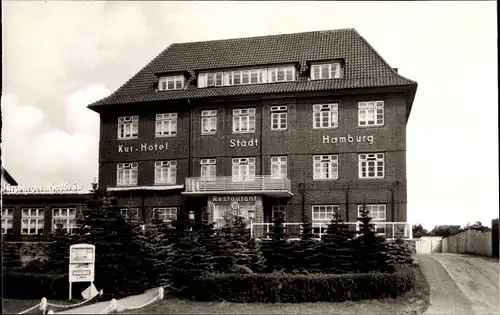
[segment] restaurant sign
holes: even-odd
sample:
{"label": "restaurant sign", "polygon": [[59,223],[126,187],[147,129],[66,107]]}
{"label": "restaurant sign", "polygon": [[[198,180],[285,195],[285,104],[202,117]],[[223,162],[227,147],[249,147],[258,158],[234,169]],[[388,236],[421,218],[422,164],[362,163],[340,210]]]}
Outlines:
{"label": "restaurant sign", "polygon": [[162,151],[166,151],[168,147],[168,143],[166,141],[165,143],[145,144],[144,143],[139,145],[140,146],[128,145],[118,145],[118,153],[142,152]]}
{"label": "restaurant sign", "polygon": [[212,202],[255,202],[256,200],[256,196],[213,196]]}
{"label": "restaurant sign", "polygon": [[34,193],[32,194],[41,193],[74,193],[82,191],[82,185],[77,185],[75,181],[71,184],[64,182],[59,184],[49,184],[48,186],[40,185],[20,185],[14,186],[6,184],[3,184],[1,188],[2,193],[22,193],[27,194]]}

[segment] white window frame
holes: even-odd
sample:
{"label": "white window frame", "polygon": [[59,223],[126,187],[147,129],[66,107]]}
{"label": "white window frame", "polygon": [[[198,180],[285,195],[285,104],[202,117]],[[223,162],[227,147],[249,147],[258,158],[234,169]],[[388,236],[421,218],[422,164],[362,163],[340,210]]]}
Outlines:
{"label": "white window frame", "polygon": [[[44,234],[45,218],[45,209],[41,208],[21,208],[21,234],[26,235],[37,235]],[[36,230],[32,233],[31,229]],[[27,231],[25,232],[25,228]]]}
{"label": "white window frame", "polygon": [[[378,153],[362,153],[358,154],[358,177],[361,179],[370,179],[385,178],[385,153]],[[370,169],[371,168],[374,170],[370,171]]]}
{"label": "white window frame", "polygon": [[123,117],[118,117],[117,136],[118,140],[131,139],[137,139],[138,137],[139,116],[121,116]]}
{"label": "white window frame", "polygon": [[14,228],[14,224],[13,226],[14,220],[14,209],[10,208],[3,208],[1,213],[2,227],[2,234],[13,234]]}
{"label": "white window frame", "polygon": [[155,137],[174,137],[177,135],[178,115],[177,113],[164,113],[160,114],[156,114],[155,133]]}
{"label": "white window frame", "polygon": [[313,129],[330,129],[338,127],[338,114],[339,116],[338,107],[338,103],[333,103],[331,104],[313,104]]}
{"label": "white window frame", "polygon": [[339,167],[339,159],[338,155],[313,155],[313,180],[334,180],[338,179]]}
{"label": "white window frame", "polygon": [[286,130],[287,128],[287,108],[286,104],[281,106],[272,106],[271,109],[271,130]]}
{"label": "white window frame", "polygon": [[124,219],[126,221],[131,221],[138,222],[139,220],[139,209],[137,208],[121,208],[120,210],[120,214]]}
{"label": "white window frame", "polygon": [[340,205],[311,205],[311,216],[312,220],[313,232],[321,237],[321,235],[325,234],[328,227],[333,217],[336,212],[340,211]]}
{"label": "white window frame", "polygon": [[185,77],[182,75],[179,75],[175,76],[164,76],[159,78],[158,83],[158,91],[179,90],[184,88],[185,84]]}
{"label": "white window frame", "polygon": [[232,217],[239,216],[243,218],[247,227],[250,222],[248,212],[252,209],[255,213],[256,207],[255,202],[237,202],[238,209],[233,208],[233,203],[214,203],[213,212],[213,220],[216,228],[220,228],[224,226],[226,216]]}
{"label": "white window frame", "polygon": [[[256,127],[256,108],[239,108],[237,109],[233,109],[233,134],[251,133],[255,133]],[[242,126],[245,125],[245,128]]]}
{"label": "white window frame", "polygon": [[177,177],[177,160],[164,160],[162,161],[155,161],[155,170],[154,181],[156,185],[175,185]]}
{"label": "white window frame", "polygon": [[[311,65],[311,80],[333,79],[337,79],[341,77],[342,73],[340,72],[342,71],[340,63],[336,62],[320,64],[315,64]],[[325,77],[324,74],[324,70],[327,74]]]}
{"label": "white window frame", "polygon": [[214,158],[212,159],[201,159],[200,164],[200,180],[203,181],[209,182],[217,180],[216,179],[216,159]]}
{"label": "white window frame", "polygon": [[255,157],[251,157],[247,158],[232,158],[232,182],[242,182],[251,181],[255,180],[256,162]]}
{"label": "white window frame", "polygon": [[288,169],[287,160],[287,156],[271,156],[271,178],[274,179],[286,179],[287,177],[287,167]]}
{"label": "white window frame", "polygon": [[217,130],[217,110],[203,110],[201,113],[201,134],[206,135],[211,135],[216,134]]}
{"label": "white window frame", "polygon": [[52,231],[55,231],[57,224],[62,224],[63,228],[70,234],[72,234],[76,227],[76,208],[52,208]]}
{"label": "white window frame", "polygon": [[[387,209],[386,204],[365,204],[366,208],[368,211],[368,215],[372,218],[372,222],[375,227],[375,232],[380,235],[386,235],[386,231]],[[358,217],[360,217],[363,206],[362,204],[357,205],[358,212],[357,210]],[[360,220],[355,227],[359,230]]]}
{"label": "white window frame", "polygon": [[279,66],[281,67],[276,67],[268,68],[268,77],[267,82],[271,83],[288,82],[295,81],[296,79],[296,70],[294,66]]}
{"label": "white window frame", "polygon": [[209,73],[200,73],[197,78],[198,88],[215,87],[222,86],[223,84],[223,72],[213,72]]}
{"label": "white window frame", "polygon": [[175,207],[159,207],[157,208],[153,208],[153,214],[154,218],[162,221],[167,223],[171,223],[177,219],[177,208]]}
{"label": "white window frame", "polygon": [[272,209],[271,216],[272,221],[277,218],[277,213],[281,214],[281,215],[286,221],[286,212],[287,208],[286,205],[273,205],[271,211]]}
{"label": "white window frame", "polygon": [[133,162],[129,163],[118,163],[117,166],[117,186],[136,186],[138,182],[138,163],[136,162]]}
{"label": "white window frame", "polygon": [[384,101],[364,101],[362,102],[358,102],[358,127],[384,126],[384,118],[385,114],[384,109]]}

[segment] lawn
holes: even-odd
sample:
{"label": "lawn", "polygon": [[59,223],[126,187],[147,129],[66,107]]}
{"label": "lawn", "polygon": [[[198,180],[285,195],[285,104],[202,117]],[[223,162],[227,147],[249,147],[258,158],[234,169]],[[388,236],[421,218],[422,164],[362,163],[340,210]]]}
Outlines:
{"label": "lawn", "polygon": [[[32,300],[10,299],[2,299],[2,314],[16,314],[32,307],[40,303],[42,300]],[[66,300],[49,300],[48,302],[50,303],[62,305],[74,304],[82,301],[80,300],[74,300],[70,303]],[[38,307],[33,310],[24,314],[43,314],[39,307]],[[55,312],[64,310],[61,308],[56,308],[50,307],[47,309],[51,309]]]}
{"label": "lawn", "polygon": [[416,282],[415,287],[404,295],[396,299],[370,300],[354,302],[328,303],[302,303],[298,304],[286,303],[267,304],[265,303],[238,303],[216,302],[195,302],[172,298],[164,300],[139,310],[121,312],[125,314],[233,314],[339,314],[343,315],[358,314],[422,314],[429,307],[429,296],[430,290],[428,285],[420,268],[416,268]]}

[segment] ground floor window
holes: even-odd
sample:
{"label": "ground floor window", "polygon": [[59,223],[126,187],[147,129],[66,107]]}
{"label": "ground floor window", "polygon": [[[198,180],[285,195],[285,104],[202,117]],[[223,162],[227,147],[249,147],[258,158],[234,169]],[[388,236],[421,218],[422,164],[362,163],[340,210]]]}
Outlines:
{"label": "ground floor window", "polygon": [[223,227],[226,223],[228,219],[232,217],[239,216],[244,218],[247,225],[249,224],[249,216],[248,211],[255,211],[255,202],[232,202],[230,203],[214,203],[214,207],[213,218],[215,223],[215,227],[219,228]]}
{"label": "ground floor window", "polygon": [[13,209],[2,209],[1,220],[2,218],[2,234],[12,234],[13,232]]}
{"label": "ground floor window", "polygon": [[128,221],[137,222],[139,218],[139,210],[136,208],[122,208],[121,210],[120,208],[120,213],[125,220]]}
{"label": "ground floor window", "polygon": [[32,208],[23,208],[22,210],[21,233],[29,235],[44,234],[44,209]]}
{"label": "ground floor window", "polygon": [[328,225],[332,219],[334,214],[340,209],[340,205],[312,205],[312,218],[313,232],[318,235],[325,234],[327,229]]}
{"label": "ground floor window", "polygon": [[[382,234],[386,234],[386,205],[384,204],[368,204],[366,205],[358,205],[358,218],[361,214],[361,210],[363,209],[363,206],[365,206],[368,211],[369,216],[372,217],[372,222],[375,226],[375,229],[376,233]],[[358,228],[359,230],[359,226],[358,224]]]}
{"label": "ground floor window", "polygon": [[76,226],[76,209],[74,208],[54,208],[53,211],[53,219],[52,230],[54,231],[57,227],[59,225],[69,233],[72,233]]}
{"label": "ground floor window", "polygon": [[280,217],[284,218],[286,221],[286,206],[284,205],[275,205],[277,206],[272,206],[272,212],[271,216],[272,222],[277,218]]}
{"label": "ground floor window", "polygon": [[162,208],[154,208],[153,210],[153,214],[155,219],[161,220],[164,222],[170,223],[175,220],[177,219],[177,208],[175,207],[166,207]]}

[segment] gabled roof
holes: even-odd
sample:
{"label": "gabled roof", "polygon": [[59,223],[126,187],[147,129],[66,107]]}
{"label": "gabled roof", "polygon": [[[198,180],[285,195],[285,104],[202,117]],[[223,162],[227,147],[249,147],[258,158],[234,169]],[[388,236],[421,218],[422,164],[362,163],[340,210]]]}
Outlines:
{"label": "gabled roof", "polygon": [[[402,76],[392,69],[363,37],[354,29],[333,30],[244,38],[173,44],[168,47],[111,95],[90,105],[89,108],[96,110],[103,105],[108,105],[193,98],[205,98],[209,97],[283,93],[376,87],[409,86],[416,90],[417,83]],[[159,73],[175,73],[191,71],[198,72],[205,70],[291,63],[296,64],[338,59],[345,61],[344,78],[338,79],[314,81],[300,80],[292,82],[203,88],[198,88],[190,83],[185,90],[155,92]],[[414,91],[411,97],[413,101]]]}
{"label": "gabled roof", "polygon": [[9,185],[13,186],[17,186],[18,184],[16,180],[10,175],[6,169],[2,167],[2,177]]}

